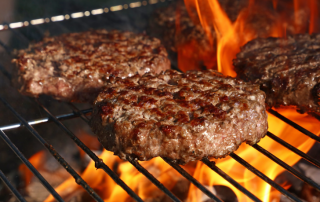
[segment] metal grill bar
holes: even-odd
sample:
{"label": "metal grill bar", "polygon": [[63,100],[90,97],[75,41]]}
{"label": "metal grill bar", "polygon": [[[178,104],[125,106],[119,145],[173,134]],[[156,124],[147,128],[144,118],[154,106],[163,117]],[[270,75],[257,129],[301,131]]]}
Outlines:
{"label": "metal grill bar", "polygon": [[[29,169],[39,180],[42,184],[52,195],[57,201],[62,202],[64,201],[61,197],[53,188],[45,179],[37,170],[27,159],[12,142],[5,133],[1,130],[0,131],[0,135],[1,137],[10,148],[17,156]],[[2,100],[1,96],[0,99]],[[11,184],[10,188],[12,186]]]}
{"label": "metal grill bar", "polygon": [[242,186],[232,178],[215,165],[215,162],[213,162],[206,158],[205,158],[201,160],[204,163],[210,168],[226,180],[236,188],[242,192],[246,195],[251,199],[254,201],[261,202],[261,200],[254,195],[252,193]]}
{"label": "metal grill bar", "polygon": [[[56,118],[61,121],[64,120],[68,120],[70,119],[79,117],[80,113],[82,114],[86,114],[91,112],[92,110],[92,108],[88,109],[82,110],[79,110],[79,112],[75,112],[67,114],[59,115]],[[46,118],[39,119],[28,121],[29,126],[30,125],[36,125],[45,123],[52,122],[52,119],[48,117]],[[23,126],[23,124],[19,123],[14,123],[16,124],[12,124],[3,126],[0,127],[0,130],[4,130],[2,131],[18,128]]]}
{"label": "metal grill bar", "polygon": [[222,200],[216,196],[210,191],[206,188],[198,181],[194,178],[182,168],[180,166],[165,158],[162,159],[176,170],[183,176],[192,183],[198,188],[205,194],[210,198],[218,202],[222,202]]}
{"label": "metal grill bar", "polygon": [[230,156],[235,160],[252,172],[262,179],[263,180],[279,191],[284,195],[288,197],[293,201],[303,202],[301,200],[283,188],[268,177],[252,166],[240,157],[237,155],[233,153],[231,153]]}
{"label": "metal grill bar", "polygon": [[[69,107],[71,107],[74,111],[76,113],[80,114],[80,116],[85,122],[89,124],[89,120],[85,115],[85,113],[84,113],[80,110],[73,104],[72,103],[68,103]],[[91,110],[92,112],[92,109]]]}
{"label": "metal grill bar", "polygon": [[82,179],[66,161],[61,157],[59,153],[56,152],[52,145],[49,145],[38,133],[32,126],[28,124],[28,122],[13,109],[1,96],[0,99],[6,107],[10,109],[12,112],[22,123],[34,136],[43,146],[45,146],[52,155],[68,172],[74,177],[76,182],[84,188],[94,200],[101,202],[104,202],[89,185]]}
{"label": "metal grill bar", "polygon": [[4,25],[7,25],[9,30],[13,32],[13,33],[18,35],[18,37],[23,44],[28,45],[29,44],[29,40],[23,35],[20,35],[16,33],[17,31],[11,28],[8,23],[5,22]]}
{"label": "metal grill bar", "polygon": [[[21,22],[15,22],[8,24],[9,23],[0,24],[0,30],[15,29],[28,26],[35,26],[41,24],[52,22],[58,22],[67,20],[72,19],[76,19],[83,18],[87,17],[91,15],[100,15],[104,13],[106,13],[110,11],[112,12],[116,12],[125,9],[132,9],[136,8],[150,4],[150,5],[165,2],[166,0],[152,0],[147,1],[145,0],[141,1],[137,0],[136,2],[133,2],[128,5],[128,4],[121,5],[116,5],[109,7],[101,8],[97,8],[90,11],[80,12],[56,16],[53,16],[46,18],[35,19],[33,20]],[[11,26],[11,25],[16,25],[12,27]],[[168,0],[166,1],[171,1],[173,0]],[[19,25],[16,24],[19,23]]]}
{"label": "metal grill bar", "polygon": [[317,141],[320,142],[320,137],[316,135],[299,125],[285,117],[276,111],[272,109],[267,110],[273,115],[275,116],[286,123],[293,127],[304,134]]}
{"label": "metal grill bar", "polygon": [[[138,169],[144,170],[144,172],[142,172],[144,175],[156,185],[157,185],[159,189],[160,189],[172,199],[175,201],[181,201],[168,190],[155,178],[146,170],[142,167]],[[105,165],[107,167],[102,161],[101,159],[95,159],[97,169],[98,168],[104,168]],[[132,196],[133,198],[137,198],[138,201],[142,201],[131,189],[132,193],[131,194],[127,193],[130,195],[135,194],[137,197]],[[15,32],[15,34],[19,35],[23,35],[21,33]],[[86,152],[90,152],[93,154],[89,148]],[[108,170],[112,172],[109,168],[107,168],[105,171],[107,172]],[[124,182],[123,185],[123,186],[127,186]],[[116,174],[112,177],[117,177]],[[48,113],[50,111],[44,110]],[[50,117],[54,119],[54,116],[52,116]],[[137,165],[133,165],[137,168],[136,166],[140,167]],[[92,158],[93,156],[88,155]],[[84,147],[80,147],[83,149],[84,149]],[[40,104],[39,101],[38,104]],[[44,108],[44,106],[41,107]],[[58,124],[58,125],[62,126],[59,124]],[[128,189],[130,189],[129,186]],[[67,128],[62,128],[65,129]],[[67,133],[70,135],[68,132]],[[75,141],[74,138],[73,140]],[[126,188],[125,190],[127,191]],[[56,123],[58,123],[57,121]],[[96,158],[98,158],[97,156]]]}
{"label": "metal grill bar", "polygon": [[11,183],[0,169],[0,178],[4,183],[7,187],[12,193],[16,198],[18,201],[22,202],[26,202],[26,201],[22,195],[14,188],[16,187],[13,187]]}
{"label": "metal grill bar", "polygon": [[0,40],[0,45],[4,48],[6,52],[10,54],[12,51],[12,49],[10,48],[5,44],[1,41]]}
{"label": "metal grill bar", "polygon": [[[131,159],[128,159],[128,161],[150,180],[153,183],[168,196],[174,201],[181,201],[174,195],[166,188],[151,174],[145,169],[136,161]],[[71,102],[69,106],[76,110],[78,110]],[[84,116],[87,121],[90,121],[87,118],[87,117]],[[42,107],[44,108],[44,106],[39,103],[41,106]]]}
{"label": "metal grill bar", "polygon": [[[144,175],[154,184],[162,191],[174,201],[180,201],[177,197],[164,186],[151,174],[145,169],[136,161],[131,159],[132,160],[128,160],[130,163]],[[90,27],[84,23],[79,23],[76,18],[72,21],[78,22],[79,25],[84,26],[85,29],[87,29]],[[88,124],[89,120],[86,118],[88,117],[83,116],[82,119],[86,121]],[[77,110],[77,109],[74,105],[70,104],[69,106],[75,110]],[[44,107],[43,105],[42,107]]]}
{"label": "metal grill bar", "polygon": [[295,153],[308,161],[313,164],[320,168],[320,162],[312,157],[306,154],[300,150],[289,144],[283,140],[276,136],[270,132],[268,130],[267,135],[267,136],[271,138],[275,141],[287,148]]}
{"label": "metal grill bar", "polygon": [[[10,73],[6,71],[4,67],[0,64],[0,70],[10,81],[11,79],[12,78]],[[1,40],[0,42],[1,44]]]}
{"label": "metal grill bar", "polygon": [[[79,143],[74,140],[95,162],[97,168],[101,168],[107,173],[118,183],[124,183],[124,186],[128,186],[107,166],[89,149],[79,140]],[[84,121],[88,123],[89,119],[84,115],[90,112],[86,113],[80,110],[72,104],[68,104],[74,111],[73,115],[69,114],[65,117],[60,119],[60,116],[54,117],[52,114],[42,122],[34,123],[37,124],[53,121],[60,126],[64,126],[60,121],[80,116]],[[153,176],[136,161],[132,159],[129,159],[130,163],[134,166],[152,182],[173,200],[176,201],[180,201],[168,190]],[[223,177],[241,191],[248,195],[247,196],[255,201],[261,201],[258,199],[234,180],[217,167],[214,163],[209,161],[203,160],[203,162],[213,170]],[[302,127],[279,114],[275,116],[312,138],[318,141],[320,138],[308,131]],[[272,186],[279,190],[282,194],[284,190],[287,196],[291,194],[285,190],[270,179],[266,176],[260,175],[258,175],[259,171],[252,167],[251,169],[246,166],[244,166],[253,172]],[[230,154],[234,158],[240,158],[237,161],[243,165],[246,163],[250,166],[252,166],[249,164],[239,157],[234,154]],[[7,52],[11,53],[11,49],[4,44],[0,40],[0,44],[5,48]],[[66,128],[62,127],[66,131],[68,135],[74,136],[77,138],[73,133]],[[41,35],[43,35],[43,33],[39,26],[34,26]],[[9,27],[14,34],[18,35],[22,35],[21,33],[17,32]],[[171,167],[179,167],[185,174],[190,175],[178,165]],[[315,163],[310,161],[319,167],[320,163],[314,159]],[[137,196],[135,199],[133,194],[133,198],[138,201],[143,201]],[[279,138],[279,141],[275,140],[276,141],[283,145],[281,141],[285,142]],[[303,154],[304,154],[307,160],[309,156],[299,150]],[[282,192],[278,189],[279,187],[283,189]],[[297,198],[292,198],[293,200],[298,201]],[[60,23],[55,23],[56,25],[60,26]],[[284,146],[293,151],[292,149],[284,145]],[[270,180],[274,183],[269,183],[268,180]],[[78,22],[78,20],[76,19],[72,21]],[[268,157],[273,160],[271,156],[266,156]],[[273,139],[269,134],[268,132],[268,136]],[[129,187],[129,191],[133,191]],[[86,26],[84,25],[80,23],[81,26]],[[62,24],[61,26],[63,29],[64,27]],[[22,126],[20,123],[18,127]],[[27,39],[24,35],[23,38]],[[287,144],[292,147],[288,142]],[[190,178],[194,179],[191,175]],[[43,109],[46,110],[43,105]],[[266,177],[264,180],[262,177]],[[273,134],[270,133],[272,137]],[[60,164],[62,163],[58,160]],[[274,186],[279,186],[277,188]],[[30,125],[29,126],[34,130]],[[87,151],[84,149],[87,148]],[[49,111],[46,113],[50,113]],[[28,126],[28,122],[27,125],[23,125]],[[309,158],[313,159],[312,157]]]}
{"label": "metal grill bar", "polygon": [[256,149],[256,150],[260,152],[272,160],[276,163],[284,168],[297,177],[301,180],[305,182],[319,191],[320,191],[320,186],[315,182],[309,178],[299,172],[295,169],[290,166],[275,156],[260,146],[256,144],[251,146]]}
{"label": "metal grill bar", "polygon": [[128,193],[131,197],[137,201],[142,201],[142,199],[129,188],[106,164],[97,156],[78,138],[62,123],[55,117],[51,114],[51,112],[40,103],[39,100],[35,100],[49,116],[59,127],[63,129],[66,133],[78,146],[84,150],[95,163],[95,165],[97,169],[102,168],[112,179]]}
{"label": "metal grill bar", "polygon": [[179,199],[171,192],[161,183],[150,173],[135,160],[130,157],[126,159],[135,167],[135,168],[145,176],[155,185],[168,196],[174,201],[177,202],[181,202],[181,200]]}

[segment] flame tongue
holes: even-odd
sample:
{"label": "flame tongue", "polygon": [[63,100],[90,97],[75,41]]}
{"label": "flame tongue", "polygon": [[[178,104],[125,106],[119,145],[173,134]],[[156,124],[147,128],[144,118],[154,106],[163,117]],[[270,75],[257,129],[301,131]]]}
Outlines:
{"label": "flame tongue", "polygon": [[[314,0],[297,0],[287,1],[267,0],[263,1],[243,0],[244,2],[249,1],[246,7],[242,9],[234,22],[229,19],[228,15],[238,9],[232,9],[225,5],[228,14],[224,11],[217,0],[184,0],[190,16],[195,24],[200,23],[212,48],[211,53],[214,53],[210,56],[206,55],[206,58],[196,57],[198,60],[207,61],[209,57],[213,61],[217,61],[217,69],[226,75],[237,76],[233,69],[232,61],[242,46],[252,39],[259,37],[284,37],[287,33],[291,34],[304,33],[308,32],[312,33],[319,30],[318,20],[319,16],[318,11],[318,3]],[[192,56],[182,53],[178,51],[179,63],[179,68],[185,71],[189,69],[198,69],[194,66],[189,63],[188,68],[185,67],[183,60],[189,60]],[[194,54],[198,48],[204,45],[193,41],[197,46],[188,47],[188,52]],[[215,68],[215,65],[211,62],[206,68]],[[198,16],[194,15],[196,10]],[[241,6],[233,4],[233,6]],[[192,64],[196,64],[195,60]]]}
{"label": "flame tongue", "polygon": [[[248,7],[242,10],[235,22],[231,22],[226,12],[222,8],[217,0],[185,0],[185,4],[189,10],[196,9],[202,26],[211,45],[216,49],[217,66],[217,70],[227,75],[235,77],[237,75],[233,70],[232,60],[240,50],[240,47],[249,41],[259,36],[282,36],[283,32],[276,23],[275,19],[268,9],[265,9],[265,5],[257,5],[252,1],[249,2]],[[261,23],[267,26],[260,25],[259,23],[247,23],[259,19],[260,19]],[[261,11],[264,15],[262,17],[257,14]],[[216,40],[216,48],[214,43]],[[210,56],[215,58],[215,55]]]}
{"label": "flame tongue", "polygon": [[[209,46],[202,48],[197,40],[193,40],[178,47],[179,68],[183,70],[199,69],[200,59],[207,68],[214,68],[217,62],[219,71],[227,75],[236,76],[232,64],[232,60],[239,51],[240,47],[257,36],[273,37],[285,36],[287,31],[291,33],[312,32],[317,30],[317,17],[316,0],[293,0],[289,3],[276,0],[263,1],[264,5],[269,3],[275,12],[281,10],[291,10],[295,11],[294,15],[283,13],[273,13],[263,8],[267,6],[256,5],[256,1],[250,0],[247,8],[243,9],[233,23],[229,18],[227,14],[221,7],[217,0],[185,0],[186,7],[194,23],[200,23],[208,40]],[[121,179],[144,200],[161,198],[164,194],[129,163],[121,160],[110,152],[105,151],[99,156],[109,167],[114,169]],[[269,185],[231,158],[227,157],[222,159],[213,160],[218,167],[263,201],[279,201],[280,193],[272,189]],[[81,173],[81,177],[106,201],[129,201],[131,197],[103,171],[95,169],[94,162],[91,162],[85,170]],[[307,152],[314,143],[314,140],[302,134],[270,114],[268,115],[269,131],[287,142],[302,151]],[[205,165],[199,161],[183,167],[196,179],[205,186],[224,185],[232,189],[239,201],[248,201],[249,198]],[[243,144],[235,153],[273,180],[284,170],[283,168],[248,145]],[[140,164],[144,167],[169,189],[173,190],[178,182],[184,179],[171,167],[159,157]],[[259,145],[291,166],[301,158],[266,136],[260,141]],[[307,129],[315,134],[319,134],[320,130],[319,121],[307,115],[298,114],[294,109],[282,109],[277,111],[286,117]],[[70,177],[56,189],[61,196],[67,198],[73,193],[84,192],[82,188]],[[185,201],[192,202],[199,202],[203,197],[203,193],[191,184]],[[311,25],[307,26],[301,22],[301,16],[306,7],[309,8]],[[176,24],[177,34],[181,31],[179,23]],[[49,196],[46,201],[53,201],[53,196]],[[288,188],[290,186],[283,182],[282,187]],[[254,24],[247,23],[255,20],[259,20]],[[177,20],[180,14],[177,10]],[[280,17],[275,19],[274,15]]]}
{"label": "flame tongue", "polygon": [[[242,9],[235,22],[231,22],[226,13],[221,7],[217,0],[185,0],[185,4],[189,11],[196,8],[200,22],[208,38],[211,37],[210,42],[215,41],[211,36],[216,36],[216,53],[217,62],[218,70],[224,74],[235,77],[232,61],[240,50],[240,47],[256,37],[282,37],[286,35],[287,31],[291,33],[313,32],[316,28],[315,23],[316,8],[314,0],[305,1],[299,0],[294,0],[294,2],[280,2],[276,0],[270,1],[258,1],[250,0],[248,6]],[[215,164],[259,198],[265,201],[279,200],[279,193],[271,189],[271,187],[255,175],[229,157],[217,160]],[[273,116],[269,114],[268,122],[269,124],[269,131],[305,152],[310,149],[314,141],[290,127]],[[272,179],[281,173],[284,169],[267,158],[248,145],[242,145],[236,153],[246,160],[249,163]],[[224,185],[230,187],[236,194],[240,201],[247,201],[247,197],[203,164],[199,164],[194,175],[202,183],[210,185]],[[258,144],[291,166],[301,159],[292,152],[287,150],[270,138],[266,137]],[[317,134],[320,132],[320,126],[310,125],[308,122],[316,124],[318,121],[313,118],[306,115],[301,115],[293,110],[280,110],[286,117],[302,125]],[[191,184],[189,194],[189,201],[199,201],[201,193]],[[310,23],[308,31],[307,21],[301,18],[306,10],[310,12]],[[293,13],[285,13],[279,12],[275,9],[284,9],[281,11],[296,11]],[[284,184],[283,187],[289,187]],[[315,8],[307,7],[314,6]]]}

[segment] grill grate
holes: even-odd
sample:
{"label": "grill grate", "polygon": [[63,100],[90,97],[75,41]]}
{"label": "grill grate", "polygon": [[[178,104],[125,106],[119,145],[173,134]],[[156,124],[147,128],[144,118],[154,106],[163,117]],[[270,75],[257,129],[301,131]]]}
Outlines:
{"label": "grill grate", "polygon": [[[9,138],[4,131],[11,130],[21,127],[26,127],[40,143],[46,147],[54,158],[73,176],[77,183],[83,187],[95,201],[103,201],[100,197],[55,150],[52,146],[46,142],[43,138],[31,125],[35,125],[53,122],[67,134],[95,163],[96,169],[102,169],[136,201],[143,201],[134,191],[130,189],[126,183],[119,178],[117,174],[113,171],[70,130],[61,121],[77,118],[80,118],[87,123],[89,123],[88,115],[93,109],[80,110],[73,104],[68,102],[68,106],[74,111],[72,113],[55,116],[37,99],[30,99],[46,112],[47,117],[30,121],[26,121],[4,98],[0,97],[0,101],[12,112],[21,123],[12,124],[0,127],[0,136],[8,145],[11,149],[41,182],[57,201],[64,201],[54,189],[32,165],[24,156]],[[39,19],[35,20],[27,21],[21,24],[13,23],[0,25],[0,28],[11,30],[16,39],[25,45],[29,44],[29,39],[17,28],[28,26],[32,26],[37,34],[43,36],[45,32],[39,25],[51,22],[50,26],[54,26],[64,32],[69,32],[68,27],[64,25],[61,19],[66,20],[72,20],[83,29],[87,29],[91,27],[85,20],[77,21],[81,18],[87,17],[87,12],[79,12],[68,15],[55,16],[50,18],[43,18],[43,21]],[[302,201],[291,193],[286,190],[262,173],[236,154],[232,153],[230,156],[249,170],[293,201]],[[320,186],[315,182],[299,172],[263,148],[258,145],[252,145],[255,149],[311,186],[320,191]],[[202,162],[254,201],[262,201],[214,164],[216,163],[205,158]],[[167,159],[163,160],[176,170],[183,176],[197,187],[210,198],[215,201],[223,201],[211,192],[203,185],[194,178],[185,170],[177,164]],[[127,160],[140,172],[169,197],[174,201],[181,201],[133,158]],[[320,168],[320,162],[289,144],[283,140],[269,132],[267,136],[300,156]],[[146,0],[142,2],[135,2],[126,6],[115,6],[108,8],[91,10],[91,14],[94,15],[100,14],[102,20],[104,20],[103,12],[113,12],[125,9],[139,7],[148,3]],[[320,142],[320,137],[319,137],[271,109],[269,112],[278,118],[316,141]],[[25,200],[0,170],[0,178],[19,201],[25,201]],[[11,55],[12,49],[0,41],[0,45]],[[9,79],[11,76],[0,64],[0,69]],[[148,2],[151,4],[159,2],[154,0]]]}
{"label": "grill grate", "polygon": [[0,177],[1,179],[13,194],[16,198],[18,201],[22,202],[26,202],[26,200],[24,198],[15,188],[7,178],[4,173],[0,170]]}

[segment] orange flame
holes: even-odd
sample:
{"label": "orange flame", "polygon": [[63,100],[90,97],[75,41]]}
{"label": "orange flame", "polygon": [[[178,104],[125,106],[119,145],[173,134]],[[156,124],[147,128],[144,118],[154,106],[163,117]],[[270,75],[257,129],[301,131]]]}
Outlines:
{"label": "orange flame", "polygon": [[[277,0],[263,1],[250,0],[247,8],[243,9],[235,22],[231,22],[226,13],[216,0],[184,0],[192,19],[197,18],[203,27],[212,49],[202,50],[196,40],[191,41],[178,47],[178,62],[181,70],[200,69],[201,62],[208,68],[215,68],[216,62],[218,70],[226,75],[236,76],[232,64],[232,60],[240,50],[240,47],[249,41],[259,36],[266,37],[270,36],[279,37],[284,36],[288,33],[314,32],[318,30],[317,24],[318,14],[316,6],[316,0],[292,0],[291,4],[283,5],[283,2]],[[104,150],[99,157],[111,168],[115,171],[122,180],[144,200],[164,197],[163,193],[129,163],[121,160],[110,152]],[[230,157],[220,159],[212,159],[218,167],[263,201],[279,201],[280,193]],[[129,201],[131,197],[102,170],[97,170],[92,161],[85,170],[81,173],[81,177],[106,201]],[[269,113],[268,121],[270,132],[302,151],[306,152],[314,145],[314,140],[306,136]],[[205,186],[223,185],[230,187],[237,196],[239,201],[251,201],[245,195],[205,165],[201,161],[183,166],[185,170]],[[235,153],[273,180],[285,170],[249,145],[243,144]],[[160,158],[156,158],[140,163],[163,184],[170,190],[174,189],[177,183],[184,178]],[[259,145],[291,166],[301,158],[267,136],[260,141]],[[300,115],[293,109],[276,109],[279,113],[307,129],[315,134],[320,134],[320,126],[319,121],[308,115]],[[257,2],[270,3],[278,18],[267,25],[263,34],[248,22],[260,11],[262,15],[268,13],[256,4]],[[83,189],[71,177],[55,189],[63,198],[67,199],[78,193],[84,193]],[[187,198],[182,198],[188,202],[199,202],[203,197],[203,193],[191,184],[189,188]],[[306,25],[300,20],[301,10],[309,8],[309,18],[310,24]],[[177,13],[176,33],[180,32],[179,17],[179,9]],[[283,8],[292,10],[293,14],[281,13]],[[197,11],[198,17],[191,13],[192,8]],[[287,189],[291,186],[284,183],[280,185]],[[51,195],[45,201],[53,201]],[[211,34],[214,29],[215,34]]]}
{"label": "orange flame", "polygon": [[[267,8],[258,4],[266,4],[271,3],[275,13],[279,6],[279,1],[258,1],[250,0],[248,7],[241,11],[236,21],[232,23],[225,12],[221,7],[217,0],[185,0],[185,4],[188,9],[196,8],[200,22],[208,38],[213,36],[211,27],[214,27],[217,39],[217,62],[218,70],[224,74],[235,77],[232,61],[240,50],[240,47],[256,37],[282,37],[286,35],[289,25],[291,33],[300,33],[308,31],[303,29],[306,28],[305,21],[301,20],[301,10],[305,12],[306,6],[305,1],[299,0],[294,0],[294,16],[293,25],[290,24],[290,19],[285,18],[288,14],[277,13],[281,16],[280,20],[270,20],[266,25],[265,33],[261,34],[259,30],[251,23],[250,18],[258,16],[265,15],[267,19],[268,11],[260,8]],[[264,201],[271,201],[275,197],[280,195],[272,193],[270,196],[271,187],[259,178],[228,156],[227,158],[216,160],[216,165],[226,172],[233,178],[257,196]],[[303,151],[306,152],[310,149],[314,142],[313,140],[298,132],[270,114],[268,115],[269,131]],[[258,152],[253,148],[247,145],[242,145],[236,153],[248,162],[270,178],[273,179],[285,169],[274,163],[269,159]],[[236,194],[240,201],[247,201],[248,198],[218,175],[204,165],[199,163],[195,172],[194,177],[201,182],[210,186],[217,185],[224,185],[230,187]],[[268,137],[266,137],[258,144],[291,166],[301,159],[292,152],[287,150]],[[319,133],[320,129],[318,121],[311,117],[306,115],[300,115],[292,109],[280,110],[281,113],[292,120],[317,134]],[[308,5],[316,8],[308,7],[310,13],[310,18],[309,33],[314,32],[317,11],[314,0],[310,0]],[[189,201],[200,201],[202,193],[191,184],[189,194]]]}
{"label": "orange flame", "polygon": [[[184,71],[192,69],[200,69],[195,64],[200,61],[204,61],[204,65],[209,69],[215,66],[214,62],[217,61],[217,69],[226,75],[237,76],[233,70],[232,61],[240,50],[240,47],[256,37],[285,37],[287,33],[293,34],[302,33],[313,33],[319,30],[319,19],[318,4],[316,0],[292,0],[292,2],[272,0],[258,1],[250,0],[247,7],[241,10],[236,21],[232,22],[228,17],[227,13],[223,10],[217,0],[184,0],[188,11],[191,18],[195,24],[199,21],[205,32],[209,42],[212,47],[210,51],[211,56],[199,57],[199,48],[203,46],[196,41],[189,42],[194,45],[182,44],[178,49],[178,64],[180,69]],[[179,33],[179,19],[177,18],[176,23],[177,33]],[[210,65],[206,65],[205,62],[210,60],[207,58],[211,58]],[[198,12],[198,16],[194,16],[194,10]],[[191,58],[193,62],[186,65]],[[183,53],[188,52],[188,54]]]}
{"label": "orange flame", "polygon": [[[271,186],[266,183],[257,176],[248,170],[231,158],[229,157],[223,159],[215,160],[217,166],[254,194],[263,201],[274,201],[270,196]],[[269,122],[269,131],[300,150],[305,152],[309,150],[314,143],[314,140],[302,134],[269,113],[268,124]],[[253,166],[273,180],[285,169],[283,168],[268,158],[261,154],[252,147],[248,145],[243,144],[235,153],[251,164]],[[205,165],[199,163],[194,176],[202,183],[209,185],[224,185],[230,187],[236,194],[240,202],[241,201],[248,201],[248,198],[242,193]],[[300,158],[296,154],[277,143],[269,137],[265,137],[260,141],[259,145],[291,166],[295,164]],[[293,110],[277,110],[284,116],[312,131],[317,134],[320,132],[320,128],[319,121],[314,118],[307,115],[303,115],[299,114]],[[193,186],[191,185],[189,195],[191,201],[199,201],[202,193]],[[272,194],[272,197],[280,197],[280,196],[278,191],[273,191],[278,194]]]}
{"label": "orange flame", "polygon": [[[117,156],[114,156],[111,152],[104,150],[99,157],[111,168],[117,167],[116,170],[117,173],[123,181],[143,199],[164,197],[163,196],[162,192],[132,165],[128,162],[120,160]],[[93,160],[81,175],[82,178],[106,201],[128,201],[131,197],[118,185],[114,182],[110,176],[100,169],[96,169]],[[165,186],[169,189],[173,188],[175,184],[181,177],[178,172],[160,158],[155,158],[149,161],[141,162],[141,165],[145,168]],[[68,199],[77,194],[82,190],[80,185],[76,184],[74,178],[71,177],[55,189],[63,198]],[[49,202],[55,200],[51,195],[44,201]],[[186,168],[184,169],[191,170]]]}
{"label": "orange flame", "polygon": [[[163,193],[142,174],[138,171],[128,162],[121,160],[111,152],[104,150],[99,157],[111,168],[115,171],[122,180],[144,200],[164,197]],[[251,172],[231,158],[227,157],[219,160],[212,159],[218,167],[263,201],[278,201],[280,197],[280,193]],[[94,189],[103,200],[107,202],[118,201],[130,201],[130,196],[118,185],[102,170],[96,170],[93,160],[80,176]],[[300,150],[306,152],[311,148],[315,141],[307,136],[304,135],[272,115],[269,114],[268,122],[270,126],[269,131]],[[239,201],[250,201],[247,196],[233,186],[201,162],[187,164],[183,168],[201,183],[206,186],[222,185],[227,186],[232,189],[237,196]],[[285,169],[283,168],[248,145],[243,144],[235,153],[273,180]],[[174,189],[175,185],[184,178],[160,158],[155,158],[149,161],[140,162],[140,164],[159,180],[164,186],[170,190]],[[291,166],[301,158],[295,154],[268,137],[265,137],[260,141],[259,145]],[[281,114],[314,133],[319,135],[320,129],[319,121],[308,115],[301,115],[294,110],[282,109],[277,111]],[[66,200],[77,194],[86,192],[75,181],[72,176],[55,189]],[[185,201],[192,202],[199,202],[203,197],[203,193],[193,185],[191,184]],[[51,195],[44,201],[48,202],[53,200]],[[281,184],[285,188],[289,188],[288,184]]]}
{"label": "orange flame", "polygon": [[[45,153],[44,151],[40,151],[33,155],[29,160],[29,161],[35,168],[39,170],[42,167],[43,163],[42,163],[44,159],[45,155]],[[19,170],[23,177],[26,185],[30,184],[31,180],[33,176],[33,174],[28,168],[25,164],[23,164],[19,166]]]}

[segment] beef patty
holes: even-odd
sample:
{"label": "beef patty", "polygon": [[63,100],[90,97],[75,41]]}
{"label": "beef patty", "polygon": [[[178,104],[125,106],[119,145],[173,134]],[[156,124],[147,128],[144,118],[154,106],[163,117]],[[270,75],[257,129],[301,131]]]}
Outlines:
{"label": "beef patty", "polygon": [[125,79],[117,78],[110,78],[110,83],[98,96],[94,104],[91,126],[99,140],[106,149],[112,151],[122,159],[131,158],[142,160],[147,160],[157,156],[166,157],[182,164],[206,157],[213,157],[218,158],[223,157],[236,150],[243,141],[254,145],[267,133],[267,114],[265,110],[265,93],[259,89],[258,85],[249,84],[241,80],[225,76],[213,70],[203,71],[189,71],[184,74],[171,69],[156,75],[149,73],[142,76],[136,75]]}
{"label": "beef patty", "polygon": [[13,60],[16,64],[18,68],[18,74],[15,78],[14,82],[22,93],[27,95],[36,97],[42,94],[49,95],[59,100],[70,101],[81,101],[79,102],[93,101],[102,87],[104,86],[111,75],[118,77],[124,77],[151,72],[157,73],[170,68],[170,62],[167,56],[167,52],[158,39],[149,37],[143,34],[136,34],[129,32],[98,30],[93,30],[80,33],[71,33],[53,37],[46,37],[40,42],[31,44],[27,49],[18,51],[17,58]]}
{"label": "beef patty", "polygon": [[280,38],[269,38],[263,39],[259,38],[251,41],[241,48],[241,52],[239,53],[234,61],[235,70],[240,78],[260,85],[262,90],[266,92],[267,97],[266,102],[269,107],[290,106],[295,106],[299,112],[304,112],[320,114],[320,34],[311,35],[307,34],[290,36],[286,39]]}

